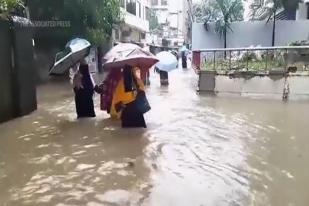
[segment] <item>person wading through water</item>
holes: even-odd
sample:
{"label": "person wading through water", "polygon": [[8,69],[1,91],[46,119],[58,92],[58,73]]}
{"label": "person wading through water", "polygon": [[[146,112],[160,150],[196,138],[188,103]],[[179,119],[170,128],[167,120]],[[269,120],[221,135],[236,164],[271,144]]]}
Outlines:
{"label": "person wading through water", "polygon": [[187,68],[187,56],[188,48],[187,50],[185,43],[181,49],[181,56],[182,64],[182,68],[185,69]]}
{"label": "person wading through water", "polygon": [[78,118],[95,117],[94,104],[93,100],[94,92],[94,84],[91,76],[89,72],[89,67],[87,63],[83,62],[81,62],[78,72],[74,75],[73,82],[73,87],[75,94],[75,101],[77,117]]}
{"label": "person wading through water", "polygon": [[[140,71],[139,68],[133,68],[127,65],[123,68],[121,72],[113,72],[109,74],[107,80],[104,81],[102,85],[96,87],[96,91],[101,94],[101,109],[106,111],[110,114],[113,119],[121,119],[123,129],[124,128],[131,128],[142,127],[146,128],[146,123],[143,114],[151,109],[145,95],[145,88],[143,82],[137,75],[137,71]],[[116,85],[113,83],[117,82]],[[112,96],[111,93],[112,90]]]}

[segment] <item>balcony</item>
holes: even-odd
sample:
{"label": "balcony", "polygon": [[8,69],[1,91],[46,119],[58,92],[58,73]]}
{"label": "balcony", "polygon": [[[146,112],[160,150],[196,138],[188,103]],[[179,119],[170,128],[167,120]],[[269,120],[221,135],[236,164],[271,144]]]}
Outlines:
{"label": "balcony", "polygon": [[[134,15],[126,11],[125,9],[121,8],[121,11],[124,15],[124,20],[127,25],[143,32],[149,32],[149,21],[147,21],[147,20]],[[142,16],[143,18],[143,15]]]}
{"label": "balcony", "polygon": [[152,8],[156,10],[168,10],[169,8],[169,6],[167,5],[153,5]]}

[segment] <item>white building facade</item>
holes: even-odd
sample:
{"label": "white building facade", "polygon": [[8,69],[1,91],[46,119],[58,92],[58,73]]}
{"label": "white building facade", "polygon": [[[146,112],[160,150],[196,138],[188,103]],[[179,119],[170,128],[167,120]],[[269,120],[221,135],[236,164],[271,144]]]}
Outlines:
{"label": "white building facade", "polygon": [[164,39],[168,40],[170,46],[176,46],[180,45],[184,42],[185,30],[185,17],[187,13],[185,4],[186,0],[151,0],[151,7],[156,14],[158,19],[158,23],[161,25],[162,31],[153,35],[157,40],[156,44],[160,44],[163,38]]}
{"label": "white building facade", "polygon": [[309,0],[303,0],[305,1],[301,3],[300,2],[299,7],[296,14],[296,20],[308,20],[309,18]]}
{"label": "white building facade", "polygon": [[151,5],[149,0],[120,0],[121,11],[124,22],[114,31],[113,37],[115,42],[131,42],[142,43],[146,42],[146,37],[149,32],[149,18],[148,20]]}

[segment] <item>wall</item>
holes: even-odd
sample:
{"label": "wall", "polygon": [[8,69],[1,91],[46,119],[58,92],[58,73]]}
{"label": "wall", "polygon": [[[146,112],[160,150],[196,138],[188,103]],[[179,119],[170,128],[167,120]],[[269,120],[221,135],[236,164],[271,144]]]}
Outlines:
{"label": "wall", "polygon": [[[271,76],[247,78],[230,78],[229,76],[221,75],[213,75],[213,73],[208,73],[202,71],[200,75],[199,82],[199,91],[204,92],[214,92],[219,95],[237,95],[244,96],[257,97],[265,99],[282,99],[285,82],[285,79],[281,76]],[[290,90],[289,99],[293,100],[297,100],[301,99],[305,100],[309,100],[309,76],[289,76],[288,81]]]}
{"label": "wall", "polygon": [[[120,8],[122,13],[124,14],[124,20],[126,24],[144,32],[149,32],[149,22],[146,18],[146,13],[145,15],[146,9],[146,7],[149,7],[149,2],[145,0],[140,1],[136,2],[136,15],[134,15],[126,11],[126,8],[122,8],[122,7]],[[138,5],[142,6],[141,7],[140,9]],[[125,6],[126,7],[126,3]],[[141,4],[138,4],[139,3]]]}
{"label": "wall", "polygon": [[12,113],[12,98],[11,93],[12,89],[11,84],[11,52],[10,37],[9,26],[8,22],[1,20],[0,21],[0,75],[0,122],[4,121],[11,118],[13,116]]}
{"label": "wall", "polygon": [[200,49],[217,48],[221,48],[224,46],[223,42],[218,35],[214,32],[214,28],[215,28],[213,24],[209,25],[209,27],[208,31],[206,31],[203,24],[199,24],[195,23],[193,24],[192,33],[192,49]]}
{"label": "wall", "polygon": [[[271,46],[272,38],[272,25],[271,23],[267,24],[262,21],[258,21],[253,23],[249,22],[239,22],[232,25],[233,32],[230,32],[227,36],[227,47],[247,47],[251,45]],[[279,27],[278,30],[279,32]]]}
{"label": "wall", "polygon": [[283,21],[277,23],[276,38],[276,45],[287,45],[289,42],[299,40],[309,40],[309,20],[302,20],[298,21],[287,21],[283,22]]}
{"label": "wall", "polygon": [[[232,23],[232,30],[234,31],[227,34],[227,47],[231,48],[240,47],[246,47],[254,45],[271,46],[272,36],[272,24],[270,21],[267,25],[265,21],[256,21],[254,22],[238,22]],[[300,21],[277,21],[276,30],[276,39],[275,46],[284,46],[293,41],[300,40],[307,40],[309,37],[309,20],[304,20]],[[192,30],[192,46],[193,50],[197,49],[223,48],[223,39],[219,35],[215,33],[215,28],[213,23],[208,25],[210,30],[206,31],[203,24],[198,23],[194,23]]]}
{"label": "wall", "polygon": [[32,27],[29,26],[30,22],[24,22],[24,19],[19,18],[14,21],[13,37],[14,45],[14,57],[13,80],[14,89],[12,94],[15,104],[15,115],[20,116],[28,114],[33,111],[37,109],[36,94],[36,71],[34,65],[34,51],[32,39],[33,37],[33,32]]}
{"label": "wall", "polygon": [[36,97],[35,78],[36,78],[33,60],[32,30],[30,28],[30,22],[26,19],[14,17],[14,23],[11,24],[9,21],[0,20],[0,67],[1,76],[0,74],[0,122],[8,120],[12,118],[28,114],[37,108]]}

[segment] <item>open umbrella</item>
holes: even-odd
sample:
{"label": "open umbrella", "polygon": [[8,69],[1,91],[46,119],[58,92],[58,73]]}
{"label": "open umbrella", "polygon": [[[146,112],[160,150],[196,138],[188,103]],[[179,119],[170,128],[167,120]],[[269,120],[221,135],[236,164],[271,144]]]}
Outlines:
{"label": "open umbrella", "polygon": [[181,47],[180,52],[188,52],[189,51],[185,45]]}
{"label": "open umbrella", "polygon": [[55,62],[49,73],[52,75],[59,75],[64,73],[70,68],[89,54],[90,47],[91,45],[87,40],[78,38],[75,38],[67,43],[64,50],[56,54],[55,61]]}
{"label": "open umbrella", "polygon": [[160,70],[168,72],[173,70],[176,69],[177,69],[178,62],[176,57],[171,52],[163,51],[159,53],[155,56],[157,57],[159,61],[155,66]]}
{"label": "open umbrella", "polygon": [[110,60],[109,59],[118,57],[119,53],[120,52],[131,51],[135,49],[140,48],[138,45],[130,43],[119,43],[119,44],[115,46],[108,52],[107,52],[103,58],[106,60]]}
{"label": "open umbrella", "polygon": [[145,51],[140,48],[136,48],[134,49],[116,52],[115,56],[107,60],[104,65],[104,69],[117,69],[122,68],[126,65],[128,65],[134,67],[139,67],[140,69],[144,69],[148,70],[149,69],[155,64],[159,61],[154,55],[149,52]]}

